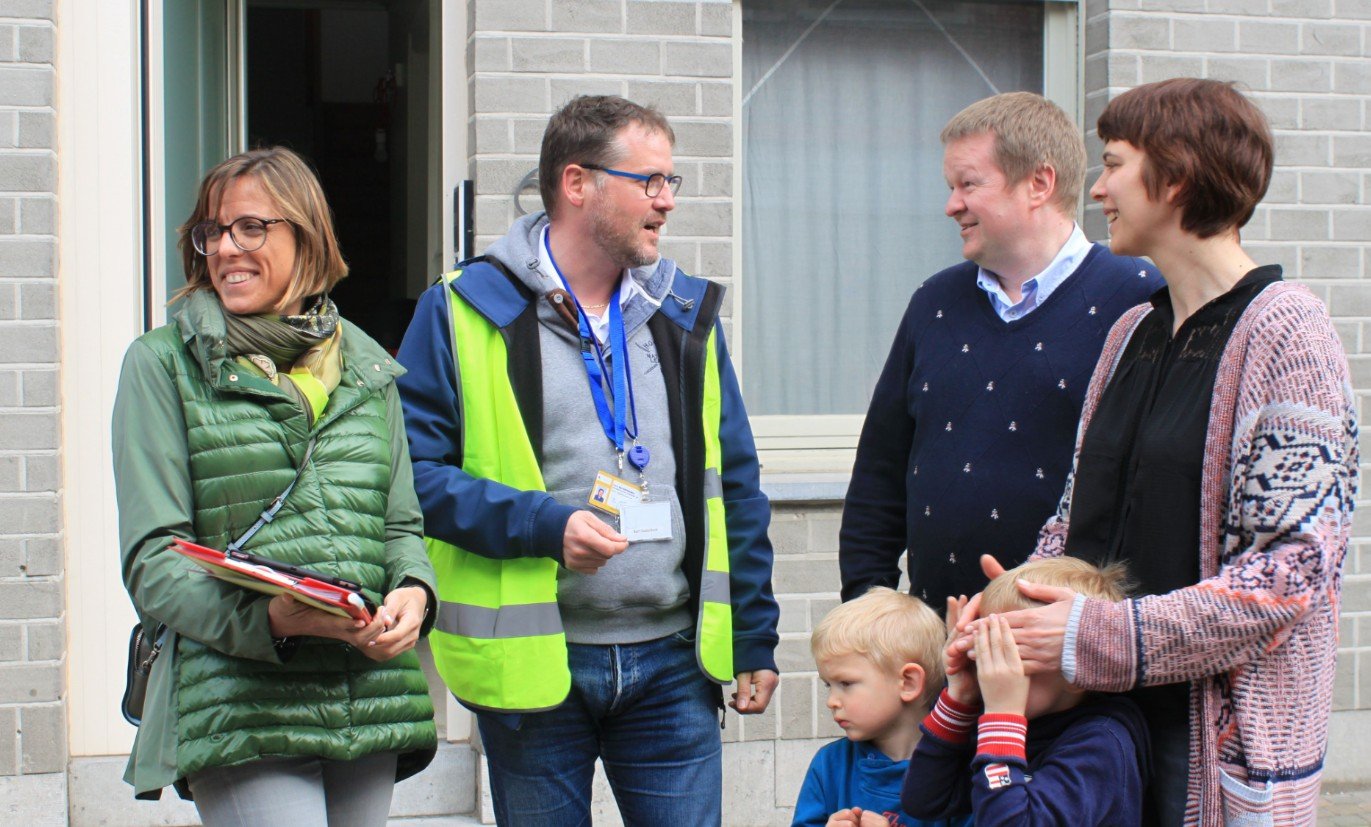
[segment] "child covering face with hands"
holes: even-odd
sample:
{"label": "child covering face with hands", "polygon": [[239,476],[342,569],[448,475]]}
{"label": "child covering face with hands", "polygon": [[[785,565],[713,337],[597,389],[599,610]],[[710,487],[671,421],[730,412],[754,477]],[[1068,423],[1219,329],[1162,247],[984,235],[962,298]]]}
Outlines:
{"label": "child covering face with hands", "polygon": [[[1018,592],[1016,580],[1066,587],[1102,599],[1123,599],[1122,568],[1101,569],[1075,558],[1033,560],[996,578],[981,596],[980,612],[988,620],[975,627],[975,665],[949,673],[947,687],[923,722],[921,738],[910,761],[901,796],[904,810],[920,818],[939,818],[974,813],[976,825],[1135,825],[1141,822],[1141,799],[1149,764],[1147,728],[1133,701],[1119,696],[1091,695],[1067,683],[1059,669],[1026,676],[1009,623],[998,614],[1036,605]],[[967,599],[949,600],[947,628],[952,633]]]}

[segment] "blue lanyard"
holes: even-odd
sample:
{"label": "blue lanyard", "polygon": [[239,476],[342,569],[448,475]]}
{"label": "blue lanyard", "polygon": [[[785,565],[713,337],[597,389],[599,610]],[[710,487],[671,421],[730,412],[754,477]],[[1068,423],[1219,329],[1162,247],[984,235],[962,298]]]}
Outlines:
{"label": "blue lanyard", "polygon": [[[625,329],[617,286],[609,301],[609,337],[611,348],[611,358],[607,363],[603,348],[590,326],[589,319],[556,263],[549,243],[547,247],[550,261],[577,308],[581,355],[585,365],[590,392],[602,429],[619,454],[621,465],[626,436],[636,441],[638,431]],[[612,400],[612,408],[605,394],[605,378],[608,374]]]}

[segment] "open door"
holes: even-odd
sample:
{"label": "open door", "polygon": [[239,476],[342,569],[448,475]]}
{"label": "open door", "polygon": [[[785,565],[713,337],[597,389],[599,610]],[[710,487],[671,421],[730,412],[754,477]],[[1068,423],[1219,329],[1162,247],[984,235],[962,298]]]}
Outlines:
{"label": "open door", "polygon": [[434,234],[440,203],[429,190],[437,175],[430,150],[431,121],[430,86],[435,80],[431,31],[435,0],[391,0],[387,2],[291,2],[287,0],[247,0],[246,9],[247,130],[249,146],[287,145],[314,164],[333,212],[342,252],[351,269],[332,294],[342,314],[393,352],[412,315],[416,295],[409,289],[411,278],[424,284],[423,274],[436,274],[435,255],[441,247],[441,234]]}
{"label": "open door", "polygon": [[185,284],[176,230],[193,209],[197,186],[205,171],[240,148],[241,121],[239,72],[241,0],[177,0],[173,2],[149,3],[145,87],[149,104],[146,116],[147,256],[149,285],[145,322],[149,328],[164,322],[166,301]]}
{"label": "open door", "polygon": [[161,45],[150,59],[149,108],[149,328],[166,320],[165,301],[185,284],[176,230],[193,208],[196,187],[205,172],[225,157],[250,147],[284,145],[300,153],[316,169],[333,212],[343,255],[351,273],[333,292],[342,314],[389,349],[395,349],[412,315],[415,298],[450,259],[451,231],[445,231],[444,146],[441,86],[444,0],[163,0],[149,17],[149,41]]}

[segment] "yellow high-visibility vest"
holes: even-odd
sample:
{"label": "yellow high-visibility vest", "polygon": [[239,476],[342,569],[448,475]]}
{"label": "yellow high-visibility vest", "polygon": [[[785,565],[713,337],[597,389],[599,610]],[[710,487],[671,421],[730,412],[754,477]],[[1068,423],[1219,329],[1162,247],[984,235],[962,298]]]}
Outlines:
{"label": "yellow high-visibility vest", "polygon": [[[566,640],[557,603],[557,561],[550,557],[494,559],[428,536],[425,541],[436,572],[441,609],[429,639],[439,675],[459,699],[473,708],[505,712],[534,712],[558,707],[571,691]],[[506,344],[500,330],[451,289],[461,270],[443,275],[451,309],[453,354],[459,366],[463,470],[474,477],[493,480],[520,490],[547,490],[509,378]],[[706,547],[697,603],[696,655],[701,671],[710,679],[723,685],[733,680],[732,627],[727,536],[720,470],[721,461],[720,428],[721,398],[715,334],[712,330],[705,345],[703,402]]]}

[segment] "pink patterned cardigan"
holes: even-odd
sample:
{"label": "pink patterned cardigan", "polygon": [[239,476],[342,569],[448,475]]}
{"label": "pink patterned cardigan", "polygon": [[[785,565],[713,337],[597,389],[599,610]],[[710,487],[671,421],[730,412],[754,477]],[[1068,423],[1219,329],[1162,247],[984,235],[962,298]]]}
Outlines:
{"label": "pink patterned cardigan", "polygon": [[[1342,572],[1358,484],[1357,420],[1345,354],[1323,304],[1304,287],[1279,282],[1267,287],[1247,308],[1227,344],[1217,374],[1206,441],[1200,515],[1201,582],[1171,593],[1120,602],[1078,599],[1066,637],[1063,667],[1075,684],[1093,690],[1118,692],[1137,686],[1190,681],[1190,771],[1185,823],[1200,825],[1313,824],[1315,817],[1334,679]],[[1085,401],[1076,451],[1129,339],[1151,307],[1144,304],[1129,311],[1115,323],[1096,368]],[[1041,530],[1036,556],[1062,554],[1068,531],[1072,485],[1069,480],[1058,512]]]}

